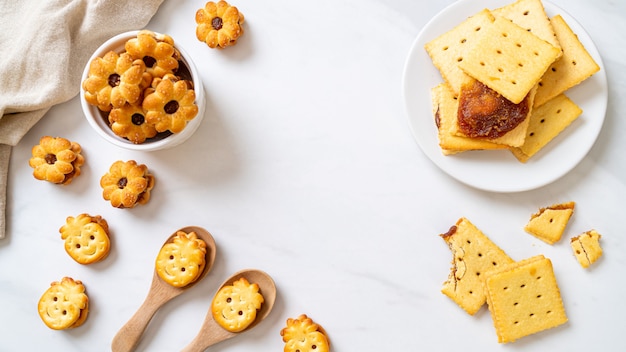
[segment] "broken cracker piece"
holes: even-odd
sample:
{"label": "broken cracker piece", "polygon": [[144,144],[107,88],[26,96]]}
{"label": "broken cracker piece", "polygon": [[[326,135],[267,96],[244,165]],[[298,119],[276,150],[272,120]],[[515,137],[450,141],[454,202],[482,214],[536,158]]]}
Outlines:
{"label": "broken cracker piece", "polygon": [[587,268],[601,257],[603,253],[603,251],[599,243],[601,236],[596,230],[590,230],[578,236],[571,238],[570,243],[576,258],[583,268]]}
{"label": "broken cracker piece", "polygon": [[448,245],[453,255],[452,266],[448,279],[444,283],[441,292],[450,298],[471,315],[476,313],[486,301],[484,286],[484,277],[486,273],[500,266],[514,262],[511,258],[466,218],[460,218],[448,232],[440,235]]}
{"label": "broken cracker piece", "polygon": [[548,207],[542,208],[536,213],[532,215],[530,220],[524,228],[525,231],[544,241],[549,244],[553,244],[561,239],[561,237],[574,210],[575,202],[565,202],[567,203],[556,204]]}

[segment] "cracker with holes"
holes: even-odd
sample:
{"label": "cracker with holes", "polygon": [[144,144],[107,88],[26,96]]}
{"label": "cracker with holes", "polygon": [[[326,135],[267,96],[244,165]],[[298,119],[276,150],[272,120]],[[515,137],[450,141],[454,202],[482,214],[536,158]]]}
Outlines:
{"label": "cracker with holes", "polygon": [[557,48],[560,50],[561,46],[546,12],[541,0],[519,0],[499,8],[492,10],[493,15],[506,18]]}
{"label": "cracker with holes", "polygon": [[439,145],[444,155],[452,154],[470,150],[506,149],[505,145],[496,143],[486,140],[461,136],[456,134],[457,113],[458,109],[458,99],[456,95],[447,83],[444,82],[431,89],[431,96],[433,112],[438,130]]}
{"label": "cracker with holes", "polygon": [[575,202],[564,202],[566,203],[555,204],[547,207],[541,208],[538,212],[531,215],[531,218],[524,228],[525,231],[549,244],[553,244],[560,240],[565,229],[573,213],[575,206]]}
{"label": "cracker with holes", "polygon": [[243,277],[230,284],[223,287],[215,296],[212,302],[211,309],[213,317],[217,323],[225,329],[231,332],[239,332],[244,330],[255,321],[257,312],[261,307],[265,299],[260,292],[258,284],[254,283],[250,283]]}
{"label": "cracker with holes", "polygon": [[284,352],[328,352],[330,349],[330,344],[324,329],[305,314],[301,314],[298,318],[288,318],[285,326],[280,332],[282,338],[285,343]]}
{"label": "cracker with holes", "polygon": [[110,248],[109,229],[107,221],[98,215],[94,216],[84,213],[74,217],[70,216],[66,218],[66,222],[59,230],[62,239],[65,240],[65,249],[72,259],[81,264],[91,264],[102,260],[108,255]]}
{"label": "cracker with holes", "polygon": [[450,298],[471,315],[476,313],[486,301],[484,286],[484,280],[485,274],[499,267],[514,262],[511,258],[466,218],[460,218],[449,231],[441,236],[448,245],[453,255],[452,266],[448,279],[444,283],[441,292]]}
{"label": "cracker with holes", "polygon": [[587,268],[601,257],[603,253],[602,247],[600,245],[599,241],[602,236],[595,230],[590,230],[572,238],[571,237],[570,244],[575,256],[578,261],[583,268]]}
{"label": "cracker with holes", "polygon": [[202,239],[198,238],[195,232],[186,233],[182,231],[178,231],[172,242],[165,244],[160,250],[156,260],[156,271],[160,278],[169,284],[175,287],[184,287],[196,281],[201,274],[204,268],[206,260],[206,244]]}
{"label": "cracker with holes", "polygon": [[512,154],[520,161],[524,163],[536,154],[568,127],[574,121],[582,114],[582,109],[564,94],[561,94],[542,105],[533,109],[533,112],[530,117],[529,125],[526,132],[526,137],[522,145],[511,149]]}
{"label": "cracker with holes", "polygon": [[507,343],[515,341],[523,337],[556,327],[567,322],[567,318],[556,279],[550,259],[546,258],[541,254],[518,262],[509,264],[487,273],[485,281],[485,290],[488,304],[498,338],[498,342]]}
{"label": "cracker with holes", "polygon": [[593,58],[579,40],[577,36],[561,16],[557,15],[552,18],[551,22],[558,39],[561,44],[563,53],[561,57],[551,65],[542,77],[538,89],[535,100],[535,106],[539,106],[549,101],[555,97],[585,80],[600,70],[600,68]]}
{"label": "cracker with holes", "polygon": [[486,27],[459,64],[460,68],[466,73],[500,94],[515,104],[519,104],[539,81],[548,68],[560,54],[560,50],[507,19],[496,16],[493,25]]}
{"label": "cracker with holes", "polygon": [[489,26],[494,20],[493,15],[486,9],[470,17],[452,29],[429,42],[425,44],[425,49],[431,58],[434,65],[440,72],[443,78],[450,86],[455,93],[459,92],[462,84],[467,77],[465,73],[459,68],[459,63],[463,61],[465,56],[473,43],[479,39],[485,27]]}
{"label": "cracker with holes", "polygon": [[89,300],[85,291],[85,287],[80,280],[75,280],[70,277],[65,277],[60,281],[52,282],[50,286],[41,297],[38,303],[38,312],[45,325],[54,330],[62,330],[75,328],[83,324],[87,317],[89,310],[88,306]]}

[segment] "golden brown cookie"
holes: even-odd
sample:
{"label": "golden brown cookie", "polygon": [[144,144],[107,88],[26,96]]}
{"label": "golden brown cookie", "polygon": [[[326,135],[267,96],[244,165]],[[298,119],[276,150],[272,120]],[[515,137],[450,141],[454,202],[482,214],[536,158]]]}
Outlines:
{"label": "golden brown cookie", "polygon": [[114,107],[120,107],[127,103],[133,104],[137,102],[141,96],[142,90],[146,88],[145,84],[149,82],[149,76],[145,75],[146,71],[146,67],[143,61],[134,59],[131,55],[124,53],[119,54],[111,50],[103,56],[94,58],[90,64],[87,78],[83,81],[82,86],[85,92],[85,98],[88,103],[97,107],[103,111],[109,111]]}
{"label": "golden brown cookie", "polygon": [[153,124],[158,132],[169,131],[173,133],[181,132],[185,127],[188,121],[192,120],[198,114],[198,108],[195,102],[195,92],[192,84],[188,81],[180,79],[172,74],[167,74],[162,79],[158,79],[153,80],[153,89],[147,89],[142,107],[145,112],[145,116],[146,120],[149,124]]}
{"label": "golden brown cookie", "polygon": [[81,281],[73,279],[69,277],[65,277],[59,282],[52,282],[50,287],[44,293],[41,297],[38,303],[38,313],[45,324],[50,328],[56,330],[68,329],[78,327],[84,323],[88,314],[88,307],[89,299],[85,292],[85,287]]}
{"label": "golden brown cookie", "polygon": [[282,338],[285,343],[284,352],[328,352],[330,349],[330,344],[325,331],[322,327],[315,323],[305,313],[294,319],[289,317],[287,321],[287,326],[280,331]]}
{"label": "golden brown cookie", "polygon": [[204,8],[197,10],[195,18],[197,24],[196,31],[196,35],[199,40],[206,43],[211,48],[216,48],[221,49],[230,46],[235,45],[238,39],[244,32],[243,26],[244,20],[243,14],[235,7],[230,5],[225,1],[222,0],[217,2],[210,1],[205,4]]}
{"label": "golden brown cookie", "polygon": [[158,34],[149,30],[140,30],[135,38],[129,39],[125,44],[125,51],[135,60],[141,60],[145,64],[146,70],[153,78],[158,77],[162,77],[166,74],[173,73],[178,69],[180,54],[175,47],[173,38],[165,34]]}
{"label": "golden brown cookie", "polygon": [[144,164],[138,165],[136,161],[130,160],[125,162],[118,160],[112,164],[108,172],[101,177],[100,184],[103,189],[103,198],[111,203],[112,206],[118,208],[131,208],[139,204],[144,204],[148,202],[150,198],[150,193],[155,184],[155,179]]}
{"label": "golden brown cookie", "polygon": [[202,239],[198,238],[196,233],[192,231],[188,234],[182,231],[178,231],[176,236],[173,241],[164,245],[157,256],[155,268],[159,277],[169,284],[176,287],[184,287],[196,281],[200,276],[205,266],[206,250],[206,244]]}
{"label": "golden brown cookie", "polygon": [[127,104],[119,108],[112,109],[108,118],[112,130],[115,134],[128,140],[135,144],[141,144],[147,139],[156,136],[157,132],[153,124],[148,123],[146,120],[144,111],[140,105],[131,104]]}
{"label": "golden brown cookie", "polygon": [[66,222],[59,230],[62,239],[65,240],[65,250],[75,261],[81,264],[90,264],[102,260],[108,255],[110,248],[110,244],[108,223],[99,215],[94,216],[84,213],[76,217],[68,216]]}
{"label": "golden brown cookie", "polygon": [[243,277],[229,285],[225,286],[217,292],[213,300],[211,308],[213,316],[217,323],[225,329],[231,332],[238,332],[242,331],[252,324],[256,318],[257,310],[260,309],[264,299],[261,293],[259,293],[259,286],[255,283],[251,284]]}
{"label": "golden brown cookie", "polygon": [[43,180],[58,184],[70,184],[74,178],[81,174],[80,167],[84,164],[85,160],[81,153],[81,147],[78,143],[70,141],[61,137],[44,136],[40,139],[39,144],[32,148],[32,156],[29,161],[29,165],[34,169],[33,174],[36,179]]}

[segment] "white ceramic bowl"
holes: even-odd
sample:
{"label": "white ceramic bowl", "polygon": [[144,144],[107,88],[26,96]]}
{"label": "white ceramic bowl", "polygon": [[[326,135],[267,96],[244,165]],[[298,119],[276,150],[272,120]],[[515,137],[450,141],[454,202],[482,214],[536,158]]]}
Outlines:
{"label": "white ceramic bowl", "polygon": [[181,132],[167,135],[159,134],[156,137],[148,139],[143,143],[139,144],[135,144],[124,138],[116,135],[109,126],[107,118],[107,113],[100,111],[98,107],[87,103],[82,86],[82,82],[87,78],[90,64],[93,59],[97,57],[102,57],[108,52],[112,50],[119,53],[123,52],[126,41],[137,36],[138,31],[130,31],[118,35],[111,38],[104,43],[93,53],[84,69],[81,80],[80,96],[82,109],[87,120],[97,133],[106,140],[116,146],[132,150],[143,151],[152,151],[170,148],[179,145],[188,139],[197,129],[201,123],[204,115],[205,105],[205,96],[202,81],[194,64],[187,52],[175,40],[175,46],[181,54],[182,63],[187,67],[193,82],[196,98],[196,104],[198,107],[198,113],[195,118],[189,121],[186,126]]}

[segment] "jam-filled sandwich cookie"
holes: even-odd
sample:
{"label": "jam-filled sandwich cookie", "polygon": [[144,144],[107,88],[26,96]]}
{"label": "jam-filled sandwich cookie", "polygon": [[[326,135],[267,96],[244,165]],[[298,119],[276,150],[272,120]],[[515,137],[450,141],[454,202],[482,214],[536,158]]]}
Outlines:
{"label": "jam-filled sandwich cookie", "polygon": [[285,343],[284,352],[328,352],[330,349],[330,344],[326,334],[323,328],[317,324],[305,314],[301,314],[297,319],[288,318],[286,327],[281,330],[280,333]]}
{"label": "jam-filled sandwich cookie", "polygon": [[72,259],[81,264],[89,264],[100,261],[108,255],[110,248],[109,229],[107,221],[98,215],[94,216],[84,213],[74,217],[71,216],[67,217],[66,222],[59,230],[62,239],[65,240],[65,249]]}
{"label": "jam-filled sandwich cookie", "polygon": [[255,321],[257,312],[261,307],[265,299],[260,292],[258,284],[254,283],[250,283],[243,277],[226,286],[218,291],[213,300],[211,308],[213,317],[217,323],[225,329],[231,332],[238,332],[242,331]]}
{"label": "jam-filled sandwich cookie", "polygon": [[145,117],[145,112],[140,105],[131,104],[127,104],[120,108],[115,108],[110,111],[108,118],[112,131],[117,135],[126,139],[135,144],[142,144],[146,139],[151,138],[156,136],[157,132],[153,124],[148,123]]}
{"label": "jam-filled sandwich cookie", "polygon": [[29,165],[34,169],[33,175],[36,179],[48,181],[57,184],[70,184],[74,178],[80,175],[81,171],[80,167],[84,164],[85,160],[81,152],[81,147],[78,143],[70,141],[61,137],[44,136],[40,139],[39,144],[32,147],[32,156],[29,161]]}
{"label": "jam-filled sandwich cookie", "polygon": [[137,60],[127,53],[123,53],[119,54],[113,51],[109,51],[102,57],[97,57],[92,60],[90,64],[87,78],[83,81],[82,85],[86,101],[90,104],[96,106],[102,111],[109,111],[113,108],[118,108],[127,104],[135,104],[140,100],[142,92],[150,83],[151,79],[150,75],[146,73],[146,66],[142,60]]}
{"label": "jam-filled sandwich cookie", "polygon": [[145,65],[146,71],[150,74],[152,78],[162,77],[166,74],[176,72],[179,66],[180,52],[175,48],[173,38],[169,35],[157,33],[147,30],[140,30],[136,37],[128,40],[125,44],[125,50],[133,59],[142,61]]}
{"label": "jam-filled sandwich cookie", "polygon": [[206,244],[202,239],[198,238],[195,232],[186,233],[182,231],[178,231],[172,242],[165,244],[161,249],[157,257],[155,266],[158,276],[169,284],[175,287],[184,287],[194,282],[200,277],[205,265],[206,251]]}
{"label": "jam-filled sandwich cookie", "polygon": [[146,122],[155,126],[156,131],[161,132],[169,131],[173,133],[181,132],[185,127],[188,121],[192,120],[198,113],[198,108],[195,102],[195,92],[191,81],[183,80],[172,74],[167,74],[161,79],[154,79],[152,83],[152,88],[146,89],[146,94],[142,106],[145,113]]}
{"label": "jam-filled sandwich cookie", "polygon": [[205,4],[204,8],[197,10],[195,18],[197,24],[196,31],[197,39],[205,43],[211,48],[216,48],[221,49],[230,46],[235,45],[238,39],[244,32],[243,26],[244,20],[244,15],[235,7],[222,0],[217,2],[210,1]]}
{"label": "jam-filled sandwich cookie", "polygon": [[112,206],[118,208],[132,208],[139,204],[145,204],[149,201],[151,192],[155,184],[155,179],[146,166],[142,164],[138,165],[135,160],[123,161],[118,160],[112,164],[108,172],[101,177],[100,184],[103,189],[103,198],[111,203]]}
{"label": "jam-filled sandwich cookie", "polygon": [[45,324],[50,328],[56,330],[63,330],[77,327],[83,324],[87,317],[89,309],[88,308],[89,299],[85,291],[85,287],[81,281],[73,279],[69,277],[65,277],[59,282],[52,282],[50,286],[41,297],[38,303],[38,313]]}

